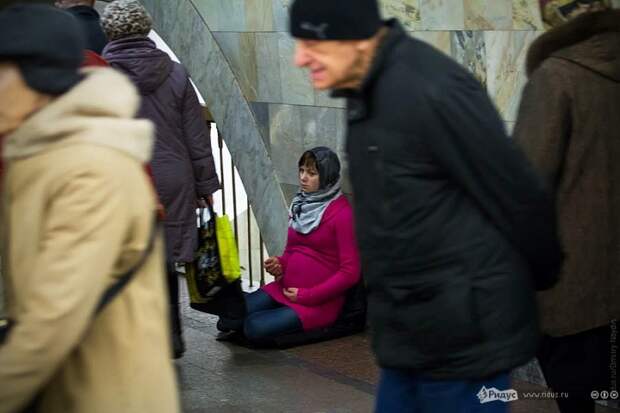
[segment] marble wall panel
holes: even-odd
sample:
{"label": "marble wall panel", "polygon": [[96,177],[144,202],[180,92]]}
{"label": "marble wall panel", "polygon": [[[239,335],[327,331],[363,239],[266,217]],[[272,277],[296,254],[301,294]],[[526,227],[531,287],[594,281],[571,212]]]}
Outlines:
{"label": "marble wall panel", "polygon": [[295,44],[293,39],[286,33],[278,33],[278,47],[280,63],[282,92],[282,103],[290,104],[311,105],[315,105],[315,93],[306,70],[295,67],[293,63]]}
{"label": "marble wall panel", "polygon": [[[212,31],[225,31],[240,32],[245,31],[246,22],[245,5],[244,0],[193,0],[194,5],[207,24],[208,28]],[[177,1],[164,1],[161,3],[177,3]]]}
{"label": "marble wall panel", "polygon": [[318,107],[301,107],[299,111],[302,124],[303,141],[303,145],[306,150],[319,146],[327,146],[337,153],[344,151],[344,136],[346,125],[346,112],[342,109]]}
{"label": "marble wall panel", "polygon": [[256,56],[257,80],[257,95],[256,100],[263,102],[282,102],[282,89],[279,48],[279,33],[256,33],[256,48],[255,52]]}
{"label": "marble wall panel", "polygon": [[451,55],[452,47],[451,40],[452,32],[448,31],[417,31],[410,34],[414,37],[420,40],[430,44],[447,55]]}
{"label": "marble wall panel", "polygon": [[470,30],[510,30],[513,26],[513,20],[512,16],[513,10],[512,0],[464,0],[465,25],[465,29]]}
{"label": "marble wall panel", "polygon": [[484,39],[484,32],[478,31],[457,31],[452,32],[451,43],[451,56],[462,65],[471,71],[478,80],[484,85],[486,85],[487,77],[486,60],[486,51]]}
{"label": "marble wall panel", "polygon": [[463,30],[465,26],[465,18],[463,0],[419,0],[420,18],[420,29],[425,30]]}
{"label": "marble wall panel", "polygon": [[254,33],[216,32],[214,36],[218,44],[229,62],[234,73],[244,94],[248,100],[256,100],[257,94],[258,73],[257,72],[257,63],[255,55],[256,39]]}
{"label": "marble wall panel", "polygon": [[513,6],[513,11],[512,15],[513,19],[513,30],[543,30],[543,25],[541,17],[539,4],[538,0],[512,0]]}
{"label": "marble wall panel", "polygon": [[273,14],[273,27],[274,31],[283,32],[288,31],[289,16],[289,0],[273,0],[272,10]]}
{"label": "marble wall panel", "polygon": [[304,131],[302,120],[301,111],[304,107],[292,105],[269,104],[271,159],[280,183],[297,184],[298,180],[297,171],[297,160],[304,150],[303,139]]}
{"label": "marble wall panel", "polygon": [[[250,32],[265,31],[274,31],[274,23],[273,0],[244,0],[245,12],[245,30]],[[227,1],[235,1],[233,0],[224,0]]]}
{"label": "marble wall panel", "polygon": [[419,29],[421,20],[419,0],[381,0],[380,2],[382,14],[385,18],[396,17],[402,23],[406,30],[414,30]]}
{"label": "marble wall panel", "polygon": [[262,138],[266,148],[269,153],[271,152],[270,133],[269,103],[259,102],[250,102],[250,107],[252,110]]}
{"label": "marble wall panel", "polygon": [[293,184],[281,183],[280,185],[284,194],[284,195],[287,205],[290,205],[294,196],[296,195],[299,190],[299,185],[297,184]]}
{"label": "marble wall panel", "polygon": [[527,80],[525,69],[525,61],[528,49],[533,40],[538,36],[540,32],[524,31],[510,31],[502,32],[484,32],[486,48],[487,84],[488,91],[506,121],[512,121],[516,120],[522,90]]}
{"label": "marble wall panel", "polygon": [[315,106],[338,108],[346,108],[346,99],[340,98],[332,98],[330,95],[331,91],[323,91],[315,90]]}

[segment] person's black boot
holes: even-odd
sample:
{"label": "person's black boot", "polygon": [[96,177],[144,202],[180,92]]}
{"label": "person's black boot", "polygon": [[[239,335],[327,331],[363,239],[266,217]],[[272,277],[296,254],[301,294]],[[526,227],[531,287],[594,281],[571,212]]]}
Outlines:
{"label": "person's black boot", "polygon": [[170,303],[169,310],[170,318],[171,338],[173,354],[173,359],[178,359],[182,357],[186,349],[182,334],[182,329],[179,302],[179,296],[178,275],[173,265],[168,264],[168,274],[167,278],[168,280],[169,302]]}
{"label": "person's black boot", "polygon": [[177,333],[173,332],[172,335],[173,359],[178,359],[182,357],[186,350],[185,344],[182,336],[180,332]]}

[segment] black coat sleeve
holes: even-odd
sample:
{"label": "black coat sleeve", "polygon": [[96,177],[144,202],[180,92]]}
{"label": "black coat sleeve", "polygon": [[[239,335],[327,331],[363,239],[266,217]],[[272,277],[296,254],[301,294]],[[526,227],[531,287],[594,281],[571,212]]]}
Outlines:
{"label": "black coat sleeve", "polygon": [[555,282],[562,259],[556,228],[556,219],[553,201],[542,180],[536,173],[523,154],[506,135],[504,125],[488,95],[475,80],[465,76],[452,86],[430,94],[426,126],[431,151],[438,162],[455,182],[471,197],[503,234],[525,258],[529,262],[537,289],[548,289]]}

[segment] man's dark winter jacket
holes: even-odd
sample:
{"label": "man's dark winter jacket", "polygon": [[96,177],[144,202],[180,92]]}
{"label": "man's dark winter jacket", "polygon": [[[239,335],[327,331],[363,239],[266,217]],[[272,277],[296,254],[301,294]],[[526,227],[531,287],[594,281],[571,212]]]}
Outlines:
{"label": "man's dark winter jacket", "polygon": [[347,147],[354,194],[357,233],[369,294],[369,312],[375,352],[381,367],[410,369],[435,378],[450,379],[480,378],[509,370],[530,360],[537,350],[538,330],[534,284],[541,284],[532,275],[550,274],[558,268],[560,256],[554,225],[553,206],[539,179],[522,154],[506,136],[503,123],[485,91],[469,72],[429,45],[408,37],[397,21],[387,22],[389,31],[360,90],[336,92],[347,96],[349,125]]}
{"label": "man's dark winter jacket", "polygon": [[137,87],[142,97],[142,103],[138,116],[152,121],[156,127],[156,141],[151,166],[158,195],[165,209],[166,258],[170,262],[192,262],[198,246],[195,209],[197,197],[207,196],[218,190],[220,186],[216,171],[210,142],[208,125],[186,69],[178,63],[172,61],[166,53],[156,48],[155,43],[146,37],[129,37],[110,42],[104,50],[103,57],[115,68],[128,75]]}
{"label": "man's dark winter jacket", "polygon": [[87,6],[76,6],[66,9],[66,11],[74,15],[82,26],[86,42],[86,49],[93,51],[101,56],[103,49],[107,43],[107,38],[103,31],[100,22],[100,16],[94,8]]}

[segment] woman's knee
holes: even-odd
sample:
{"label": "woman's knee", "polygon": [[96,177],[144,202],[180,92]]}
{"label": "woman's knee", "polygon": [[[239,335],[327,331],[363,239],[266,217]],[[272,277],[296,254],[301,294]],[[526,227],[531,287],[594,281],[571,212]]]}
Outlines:
{"label": "woman's knee", "polygon": [[271,332],[268,325],[264,325],[266,320],[261,320],[262,317],[257,317],[250,314],[245,320],[243,326],[243,331],[246,338],[251,341],[260,341],[271,338]]}

